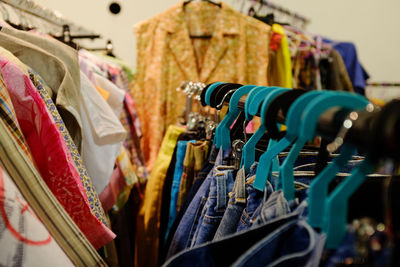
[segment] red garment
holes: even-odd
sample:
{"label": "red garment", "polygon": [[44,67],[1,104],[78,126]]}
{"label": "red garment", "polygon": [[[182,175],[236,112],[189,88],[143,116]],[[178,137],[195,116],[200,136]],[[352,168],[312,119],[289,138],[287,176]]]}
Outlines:
{"label": "red garment", "polygon": [[110,241],[115,238],[115,234],[98,220],[91,212],[90,205],[85,193],[84,188],[79,175],[73,163],[71,155],[65,142],[45,104],[29,78],[15,64],[0,56],[0,69],[3,76],[13,104],[19,124],[29,146],[32,156],[41,175],[49,188],[77,225],[94,247],[98,249]]}
{"label": "red garment", "polygon": [[274,32],[273,32],[271,36],[270,45],[270,49],[274,51],[276,51],[280,48],[281,44],[281,41],[283,36],[281,34]]}

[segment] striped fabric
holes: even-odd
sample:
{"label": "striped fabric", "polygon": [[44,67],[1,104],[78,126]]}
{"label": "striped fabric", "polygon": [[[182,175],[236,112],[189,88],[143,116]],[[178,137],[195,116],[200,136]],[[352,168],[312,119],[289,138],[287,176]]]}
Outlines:
{"label": "striped fabric", "polygon": [[97,219],[92,213],[89,202],[86,195],[85,190],[66,143],[57,126],[53,118],[49,112],[43,100],[30,80],[16,64],[0,56],[0,67],[22,131],[27,141],[34,160],[40,174],[55,196],[95,248],[97,249],[103,246],[114,238],[115,234]]}
{"label": "striped fabric", "polygon": [[[53,266],[74,267],[73,263],[54,239],[27,202],[7,172],[0,167],[0,224],[2,225],[0,237],[0,266],[18,266],[22,267],[39,266]],[[38,255],[47,255],[44,257],[38,257]]]}
{"label": "striped fabric", "polygon": [[47,186],[32,163],[15,138],[13,133],[11,133],[5,121],[0,120],[0,164],[9,174],[29,204],[41,220],[56,241],[76,266],[107,266],[96,251],[56,199]]}

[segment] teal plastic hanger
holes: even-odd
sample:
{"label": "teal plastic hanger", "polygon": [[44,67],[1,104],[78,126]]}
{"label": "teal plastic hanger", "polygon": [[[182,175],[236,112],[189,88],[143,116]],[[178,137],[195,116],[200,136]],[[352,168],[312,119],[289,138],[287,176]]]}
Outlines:
{"label": "teal plastic hanger", "polygon": [[335,179],[336,175],[347,163],[351,159],[353,154],[356,152],[356,148],[353,144],[346,143],[342,146],[340,155],[333,160],[333,162],[323,169],[321,173],[316,177],[315,177],[310,186],[308,197],[309,197],[308,202],[308,221],[311,226],[315,228],[322,228],[323,224],[324,216],[324,212],[328,196],[328,188],[330,183]]}
{"label": "teal plastic hanger", "polygon": [[[226,83],[222,82],[216,82],[209,86],[209,87],[206,92],[205,98],[205,102],[209,107],[211,103],[210,103],[212,92],[219,86]],[[213,143],[216,144],[216,140],[215,137]]]}
{"label": "teal plastic hanger", "polygon": [[[257,86],[253,85],[246,85],[237,89],[233,94],[230,100],[229,105],[229,110],[227,114],[221,122],[217,127],[215,135],[216,144],[217,148],[227,149],[231,146],[230,133],[230,127],[238,116],[241,110],[237,107],[241,97],[249,93],[251,89]],[[210,89],[206,92],[208,93]]]}
{"label": "teal plastic hanger", "polygon": [[251,121],[253,117],[255,114],[256,113],[252,114],[250,112],[251,107],[254,102],[255,97],[259,97],[258,92],[264,91],[272,87],[262,86],[257,86],[250,91],[248,95],[245,103],[245,107],[244,111],[245,113],[245,117],[247,121]]}
{"label": "teal plastic hanger", "polygon": [[263,153],[259,160],[259,166],[256,172],[256,177],[253,186],[256,190],[264,191],[265,185],[267,180],[270,176],[271,172],[271,165],[274,159],[283,151],[296,140],[299,130],[300,123],[302,112],[309,102],[322,93],[321,91],[311,91],[299,97],[292,105],[287,113],[286,122],[287,129],[286,134],[280,141]]}
{"label": "teal plastic hanger", "polygon": [[207,105],[211,105],[210,104],[211,95],[215,88],[220,85],[224,84],[224,82],[217,82],[215,83],[214,83],[207,89],[205,97],[205,101]]}
{"label": "teal plastic hanger", "polygon": [[367,105],[368,101],[363,96],[342,92],[326,92],[310,102],[308,106],[305,108],[300,125],[300,133],[297,139],[279,170],[278,184],[282,184],[282,189],[287,200],[293,200],[295,191],[293,171],[295,160],[296,162],[297,157],[307,141],[312,140],[316,135],[317,122],[320,115],[329,108],[337,106],[355,110],[357,109],[361,109]]}
{"label": "teal plastic hanger", "polygon": [[326,245],[327,248],[337,248],[343,240],[346,234],[348,204],[348,200],[365,180],[368,174],[370,174],[375,170],[375,166],[368,156],[367,156],[355,170],[351,173],[350,177],[348,177],[339,185],[334,190],[330,195],[326,203],[326,209],[324,218],[323,231],[327,234]]}
{"label": "teal plastic hanger", "polygon": [[322,171],[312,182],[309,189],[308,200],[308,220],[309,224],[313,227],[322,229],[324,219],[324,215],[326,203],[328,198],[328,188],[330,183],[335,179],[336,175],[347,163],[352,157],[356,150],[356,147],[350,144],[343,144],[340,155],[334,159],[332,163],[322,170]]}
{"label": "teal plastic hanger", "polygon": [[398,117],[398,109],[392,109],[397,105],[393,102],[384,106],[380,111],[373,124],[374,125],[369,137],[375,141],[369,142],[367,149],[368,153],[365,158],[359,166],[351,172],[351,175],[335,188],[326,201],[323,231],[327,234],[326,245],[329,248],[335,248],[339,246],[346,234],[348,203],[350,198],[362,184],[366,179],[367,175],[372,173],[377,166],[380,158],[385,157],[384,154],[379,156],[379,152],[382,148],[383,143],[390,144],[391,142],[386,143],[387,140],[383,141],[379,139],[386,139],[387,133],[395,128],[399,121],[393,119],[393,117]]}
{"label": "teal plastic hanger", "polygon": [[242,158],[242,166],[244,166],[246,174],[250,172],[250,166],[254,163],[255,159],[255,151],[256,145],[265,133],[266,130],[264,114],[269,105],[275,97],[282,93],[291,89],[282,88],[276,87],[269,87],[257,92],[252,102],[249,106],[249,113],[252,117],[257,113],[261,104],[262,104],[261,111],[261,125],[253,135],[243,147]]}
{"label": "teal plastic hanger", "polygon": [[[259,94],[258,92],[266,91],[268,92],[271,90],[268,88],[281,88],[279,87],[271,87],[261,86],[253,89],[249,94],[245,104],[245,114],[246,120],[250,121],[253,117],[258,111],[265,97],[264,93]],[[250,153],[250,157],[249,161],[254,163],[254,159],[251,159],[252,155],[254,155],[254,152],[251,152],[251,150],[248,145],[245,151],[244,149],[241,160],[241,168],[244,164],[244,160],[248,158]],[[274,159],[273,164],[273,169],[279,170],[279,164],[278,159]],[[247,170],[245,171],[246,175],[249,172],[251,165],[247,163]],[[268,146],[272,146],[275,142],[275,140],[270,140]],[[254,98],[256,99],[257,103],[254,103]],[[261,136],[258,140],[263,136],[261,134]],[[254,148],[255,150],[255,146],[254,144]],[[254,134],[257,134],[257,130],[256,133]]]}

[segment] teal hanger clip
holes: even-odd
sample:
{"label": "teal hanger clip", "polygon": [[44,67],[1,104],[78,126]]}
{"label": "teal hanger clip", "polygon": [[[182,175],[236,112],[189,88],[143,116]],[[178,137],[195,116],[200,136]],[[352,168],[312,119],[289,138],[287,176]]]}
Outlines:
{"label": "teal hanger clip", "polygon": [[[231,146],[230,133],[230,127],[238,116],[241,110],[238,108],[238,104],[241,97],[249,93],[251,89],[257,86],[253,85],[246,85],[237,89],[233,94],[230,100],[229,105],[229,110],[227,114],[218,126],[217,125],[215,136],[216,144],[217,148],[227,149]],[[206,92],[208,93],[210,89]],[[207,94],[206,97],[207,100]]]}
{"label": "teal hanger clip", "polygon": [[[245,104],[245,117],[247,121],[251,121],[257,112],[260,105],[259,104],[256,108],[255,101],[260,102],[261,102],[261,104],[265,97],[265,93],[259,94],[262,92],[267,91],[267,92],[272,88],[280,88],[278,87],[277,87],[257,86],[250,91],[247,97]],[[257,108],[256,112],[253,110]],[[259,98],[262,98],[258,100],[255,100]]]}
{"label": "teal hanger clip", "polygon": [[[368,151],[368,154],[358,167],[352,171],[350,176],[345,179],[342,183],[337,186],[329,196],[325,205],[325,213],[322,230],[327,234],[326,245],[327,248],[337,248],[341,243],[346,235],[348,204],[349,199],[364,182],[366,179],[367,175],[371,174],[376,168],[377,164],[377,156],[371,153],[377,149],[373,148],[379,146],[379,143],[372,142]],[[389,103],[380,112],[377,121],[375,124],[371,140],[382,138],[384,136],[382,133],[386,132],[384,124],[389,120],[391,115],[397,116],[398,113],[393,113]],[[373,107],[366,110],[372,111]]]}
{"label": "teal hanger clip", "polygon": [[328,197],[328,188],[330,183],[336,178],[336,174],[343,168],[352,157],[352,155],[356,152],[356,148],[354,145],[345,142],[342,146],[340,155],[334,159],[332,163],[322,170],[320,174],[316,177],[315,177],[310,186],[308,197],[309,197],[308,204],[308,220],[309,224],[313,227],[322,229],[324,224],[324,220],[325,208]]}
{"label": "teal hanger clip", "polygon": [[326,245],[327,248],[337,248],[343,240],[346,234],[348,203],[349,199],[354,193],[363,183],[368,175],[373,172],[376,166],[367,156],[356,170],[353,171],[350,176],[337,187],[330,195],[326,204],[326,210],[324,218],[323,231],[327,234]]}
{"label": "teal hanger clip", "polygon": [[303,113],[300,129],[300,133],[289,154],[280,168],[278,181],[282,183],[282,189],[287,200],[293,200],[295,191],[294,184],[293,170],[295,161],[296,161],[297,157],[307,141],[312,140],[316,135],[317,122],[320,115],[325,111],[332,107],[336,106],[355,110],[364,108],[368,104],[368,100],[359,95],[341,92],[325,92],[309,103]]}
{"label": "teal hanger clip", "polygon": [[250,172],[250,166],[254,163],[255,159],[255,153],[256,145],[265,133],[266,130],[264,114],[269,105],[277,95],[289,90],[291,89],[276,87],[265,87],[259,91],[254,94],[254,98],[249,100],[251,101],[250,103],[247,99],[246,104],[248,103],[248,112],[249,116],[253,117],[258,111],[261,104],[261,125],[254,134],[243,147],[242,158],[241,165],[244,166],[246,174]]}
{"label": "teal hanger clip", "polygon": [[311,91],[299,97],[291,106],[287,114],[286,119],[286,125],[287,127],[286,134],[280,141],[263,153],[259,160],[259,166],[257,169],[256,176],[253,187],[258,190],[264,191],[265,185],[267,180],[271,174],[271,169],[273,160],[283,151],[293,143],[296,139],[299,131],[302,112],[308,104],[311,101],[319,95],[323,93],[322,91]]}

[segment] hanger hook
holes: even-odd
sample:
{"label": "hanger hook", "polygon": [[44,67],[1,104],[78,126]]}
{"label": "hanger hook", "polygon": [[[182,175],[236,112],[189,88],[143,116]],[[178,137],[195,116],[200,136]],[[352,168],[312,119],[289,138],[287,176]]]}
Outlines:
{"label": "hanger hook", "polygon": [[265,5],[266,7],[268,3],[266,2],[263,1],[265,0],[259,0],[258,3],[259,4],[258,9],[255,14],[256,15],[260,14],[260,13],[264,7]]}
{"label": "hanger hook", "polygon": [[237,89],[236,87],[236,89],[232,89],[225,94],[221,102],[221,103],[216,106],[216,109],[221,109],[223,105],[226,98],[230,95],[234,93]]}

